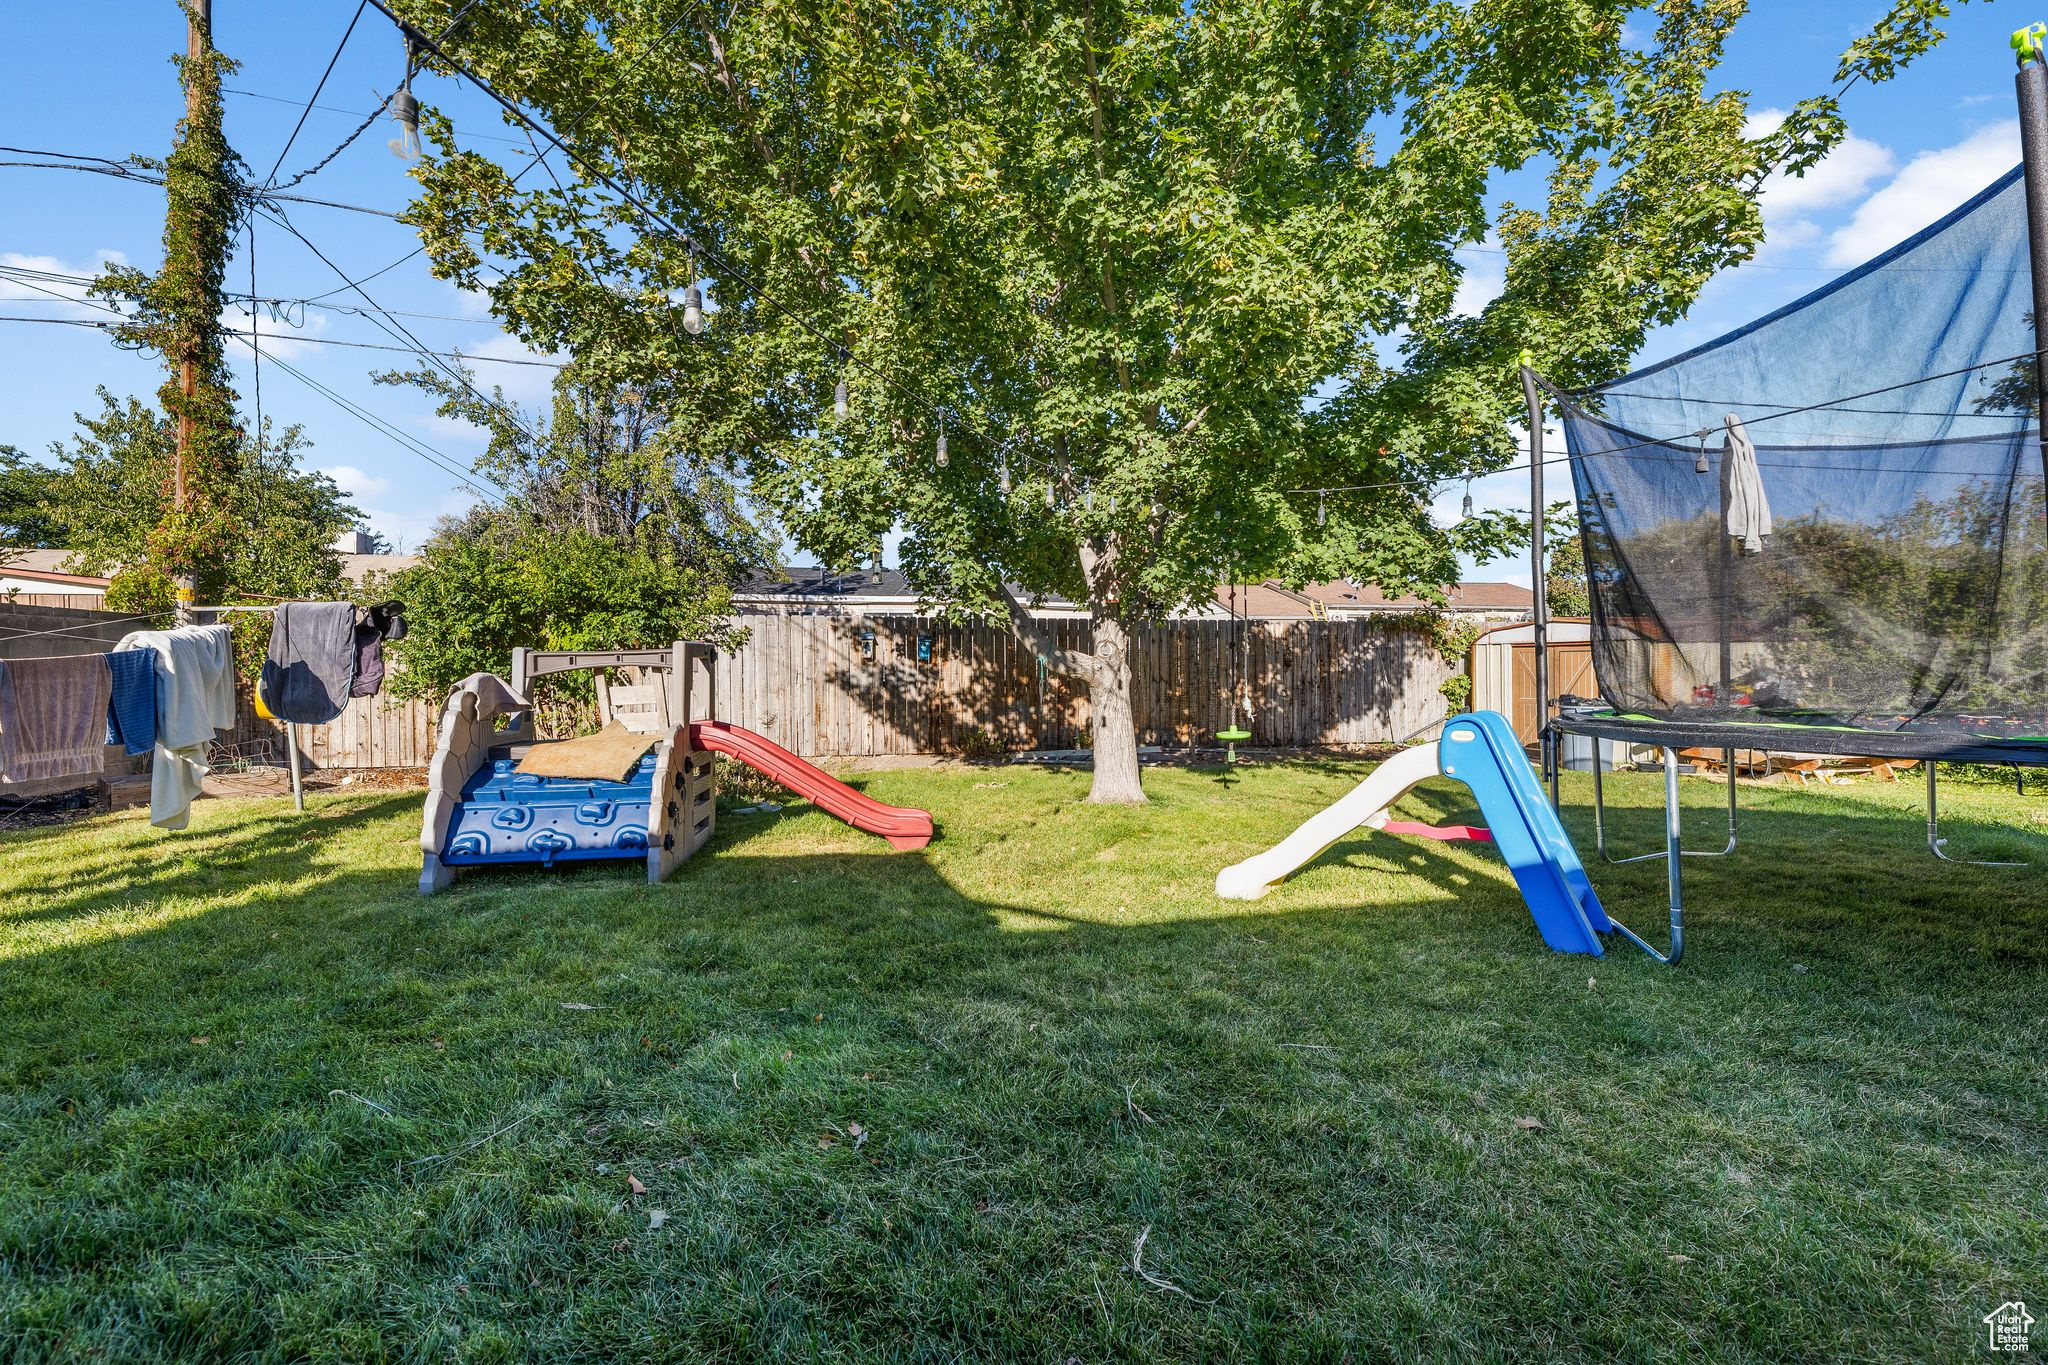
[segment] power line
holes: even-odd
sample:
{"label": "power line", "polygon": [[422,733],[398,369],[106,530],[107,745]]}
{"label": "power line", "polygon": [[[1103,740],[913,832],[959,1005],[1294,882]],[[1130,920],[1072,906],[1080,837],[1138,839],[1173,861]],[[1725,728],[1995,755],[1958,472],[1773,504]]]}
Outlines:
{"label": "power line", "polygon": [[[485,396],[461,368],[441,363],[434,366],[483,405],[499,410],[522,435],[538,444],[543,443],[541,437],[527,428],[517,412],[500,400]],[[303,234],[279,211],[274,208],[265,214],[288,231],[373,308],[382,311],[382,306]],[[439,359],[423,342],[400,323],[369,316],[368,321],[396,339],[402,339],[431,364]]]}
{"label": "power line", "polygon": [[[292,98],[224,86],[222,93],[299,107],[301,102]],[[525,145],[521,139],[466,130],[462,136],[469,139],[499,142],[516,147]],[[367,111],[315,104],[304,106],[320,112],[339,114],[354,117],[365,117]],[[374,113],[367,116],[374,118]]]}
{"label": "power line", "polygon": [[[341,291],[347,286],[339,286],[322,294],[304,298],[290,298],[260,295],[254,292],[222,291],[221,297],[227,301],[265,307],[276,317],[323,302],[330,295]],[[0,279],[11,278],[32,288],[37,280],[74,285],[92,285],[96,277],[0,263]],[[466,323],[478,323],[478,317],[394,309],[371,309],[361,304],[325,304],[325,311],[356,317],[373,311],[385,316]],[[46,290],[38,290],[68,301],[86,302],[73,296]],[[401,264],[402,260],[359,279],[366,281]]]}
{"label": "power line", "polygon": [[[474,362],[548,368],[558,371],[568,367],[567,362],[467,354],[457,351],[440,351],[404,345],[392,345],[274,332],[265,334],[256,329],[245,331],[221,326],[220,334],[243,339],[254,337],[300,344],[331,346],[412,355],[461,362]],[[0,314],[0,321],[71,325],[105,331],[112,331],[118,325],[96,319],[33,317]]]}
{"label": "power line", "polygon": [[[264,182],[266,188],[276,185],[278,172],[325,86],[367,6],[367,0],[359,0],[358,6],[328,61],[311,95],[307,100],[291,132],[276,159]],[[360,128],[341,145],[347,146],[361,132]],[[383,111],[381,105],[379,110],[369,116],[363,127]],[[295,178],[294,183],[306,177],[302,175]]]}
{"label": "power line", "polygon": [[[311,377],[274,354],[268,354],[269,361],[365,424],[392,440],[408,451],[454,477],[471,490],[502,506],[505,501],[501,485],[471,465],[464,469],[450,457],[445,456]],[[260,350],[257,343],[239,335],[237,339],[254,350]],[[498,492],[480,486],[476,480],[491,484]]]}

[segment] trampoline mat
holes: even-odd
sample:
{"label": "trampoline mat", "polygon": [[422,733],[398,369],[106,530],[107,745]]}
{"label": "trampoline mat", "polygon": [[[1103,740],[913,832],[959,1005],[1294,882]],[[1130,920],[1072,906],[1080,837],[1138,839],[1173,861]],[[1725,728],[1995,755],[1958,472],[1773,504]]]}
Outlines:
{"label": "trampoline mat", "polygon": [[1781,753],[1803,753],[1895,759],[1944,760],[1985,764],[2048,767],[2048,738],[1992,739],[1955,730],[1873,730],[1833,725],[1794,722],[1738,721],[1718,722],[1665,720],[1602,708],[1565,708],[1552,725],[1561,732],[1668,748],[1749,749]]}

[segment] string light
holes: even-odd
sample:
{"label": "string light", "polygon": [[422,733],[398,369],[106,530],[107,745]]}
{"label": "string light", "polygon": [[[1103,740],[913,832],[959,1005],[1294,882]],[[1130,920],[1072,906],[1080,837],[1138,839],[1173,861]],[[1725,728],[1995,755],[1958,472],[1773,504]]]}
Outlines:
{"label": "string light", "polygon": [[849,416],[850,408],[848,384],[843,375],[837,382],[834,393],[834,415],[837,420],[844,421]]}
{"label": "string light", "polygon": [[406,85],[402,85],[392,98],[391,105],[393,116],[400,129],[400,136],[387,142],[390,151],[402,160],[413,161],[420,157],[422,149],[419,128],[419,102]]}
{"label": "string light", "polygon": [[1474,501],[1471,489],[1471,482],[1468,477],[1462,502],[1462,519],[1469,521],[1475,516]]}
{"label": "string light", "polygon": [[417,67],[418,55],[410,35],[403,35],[405,54],[405,74],[389,103],[394,118],[400,129],[400,136],[386,144],[395,156],[407,161],[418,160],[422,150],[419,128],[419,102],[410,89],[410,81]]}
{"label": "string light", "polygon": [[1318,492],[1318,504],[1317,525],[1322,526],[1327,524],[1327,516],[1325,494]]}
{"label": "string light", "polygon": [[704,327],[703,296],[697,280],[695,263],[693,257],[690,266],[691,278],[684,291],[683,325],[686,332],[692,336],[701,335]]}
{"label": "string light", "polygon": [[1007,457],[1003,457],[999,465],[999,485],[1003,494],[1008,495],[1012,490],[1012,482]]}
{"label": "string light", "polygon": [[935,455],[935,462],[938,468],[943,469],[949,466],[949,458],[947,436],[943,415],[938,428]]}
{"label": "string light", "polygon": [[1710,471],[1710,464],[1706,445],[1708,434],[1707,429],[1703,429],[1698,433],[1699,439],[1699,445],[1694,467],[1695,473],[1704,475]]}

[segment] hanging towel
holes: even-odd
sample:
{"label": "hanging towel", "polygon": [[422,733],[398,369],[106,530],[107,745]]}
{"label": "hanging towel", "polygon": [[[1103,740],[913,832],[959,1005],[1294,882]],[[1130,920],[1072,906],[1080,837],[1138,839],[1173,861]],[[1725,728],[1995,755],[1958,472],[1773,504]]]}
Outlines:
{"label": "hanging towel", "polygon": [[0,664],[0,775],[15,782],[93,774],[103,771],[105,722],[111,691],[111,678],[105,654],[11,660]]}
{"label": "hanging towel", "polygon": [[351,693],[356,671],[355,608],[350,603],[293,603],[280,606],[274,614],[268,654],[259,683],[264,703],[279,720],[290,723],[325,724],[341,714]]}
{"label": "hanging towel", "polygon": [[134,649],[106,656],[111,676],[111,700],[107,713],[105,743],[122,745],[126,754],[133,756],[149,752],[154,746],[156,738],[155,693],[155,658],[153,650]]}
{"label": "hanging towel", "polygon": [[1740,418],[1731,413],[1726,415],[1726,477],[1728,484],[1726,532],[1742,542],[1744,553],[1757,554],[1764,548],[1764,538],[1773,534],[1773,520],[1765,493],[1755,448]]}
{"label": "hanging towel", "polygon": [[115,653],[144,649],[153,651],[157,740],[152,759],[151,823],[159,827],[180,831],[187,826],[191,802],[198,797],[207,770],[206,751],[216,731],[233,727],[235,718],[234,672],[229,627],[217,625],[131,633],[115,645]]}

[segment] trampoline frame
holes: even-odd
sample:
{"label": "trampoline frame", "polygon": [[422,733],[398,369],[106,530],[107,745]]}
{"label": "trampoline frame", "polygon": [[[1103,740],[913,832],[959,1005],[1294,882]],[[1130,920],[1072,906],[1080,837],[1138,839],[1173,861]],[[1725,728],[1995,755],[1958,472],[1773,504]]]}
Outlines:
{"label": "trampoline frame", "polygon": [[[1737,845],[1737,800],[1733,757],[1736,748],[1776,752],[1813,752],[1783,749],[1790,726],[1685,726],[1651,720],[1632,721],[1616,717],[1573,716],[1568,712],[1549,721],[1551,730],[1593,738],[1595,842],[1602,859],[1615,865],[1663,858],[1667,865],[1670,936],[1669,951],[1661,951],[1608,915],[1620,933],[1660,964],[1676,965],[1684,952],[1682,857],[1720,857],[1733,853]],[[1882,758],[1917,759],[1925,764],[1927,793],[1927,847],[1934,856],[1948,863],[2004,868],[2033,868],[2040,864],[1959,858],[1947,852],[1939,827],[1938,763],[1941,759],[2012,766],[2019,770],[2048,766],[2048,745],[2034,744],[2023,747],[1976,740],[1948,744],[1928,736],[1912,736],[1918,743],[1900,743],[1901,736],[1884,731],[1815,731],[1826,736],[1824,751]],[[1602,739],[1659,749],[1663,757],[1665,800],[1665,849],[1617,858],[1608,851],[1605,829]],[[1727,762],[1728,841],[1722,850],[1684,849],[1678,793],[1678,750],[1680,746],[1720,748]],[[1721,730],[1717,743],[1696,744],[1697,734],[1681,737],[1668,733],[1672,728]],[[1551,769],[1551,796],[1557,802],[1556,769]]]}

